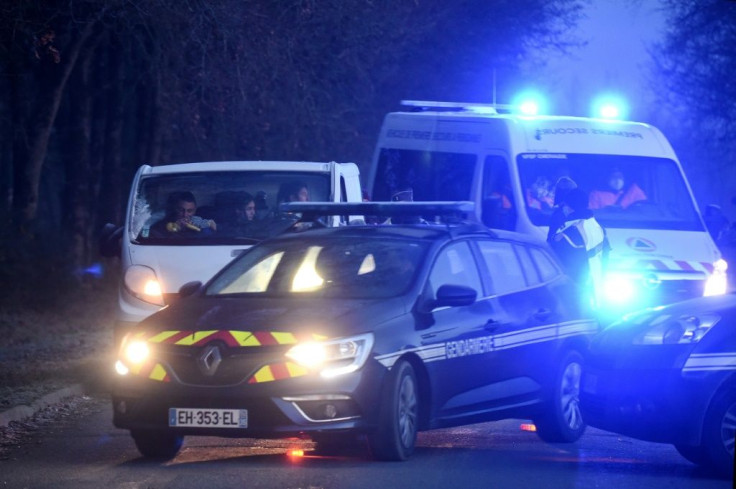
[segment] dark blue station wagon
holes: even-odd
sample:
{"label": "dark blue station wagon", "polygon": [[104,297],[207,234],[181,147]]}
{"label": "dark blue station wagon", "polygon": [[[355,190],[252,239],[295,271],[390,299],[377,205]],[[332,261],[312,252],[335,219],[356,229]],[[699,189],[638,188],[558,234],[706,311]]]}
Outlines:
{"label": "dark blue station wagon", "polygon": [[[325,447],[338,442],[367,440],[372,455],[377,459],[404,460],[413,453],[417,431],[508,418],[534,419],[541,439],[556,442],[576,441],[585,429],[578,404],[583,352],[599,325],[578,306],[576,289],[544,244],[518,233],[489,230],[475,224],[364,225],[313,229],[290,233],[258,244],[234,260],[206,284],[185,284],[180,300],[143,321],[125,337],[116,366],[118,373],[113,391],[114,425],[129,430],[140,452],[148,457],[173,458],[187,435],[237,437],[310,437]],[[419,209],[420,203],[384,204],[384,208]],[[359,205],[339,214],[371,214]]]}

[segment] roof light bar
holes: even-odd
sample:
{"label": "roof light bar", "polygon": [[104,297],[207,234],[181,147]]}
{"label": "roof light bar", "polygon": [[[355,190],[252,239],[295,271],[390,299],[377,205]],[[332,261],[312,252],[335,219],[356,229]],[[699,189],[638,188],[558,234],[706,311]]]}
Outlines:
{"label": "roof light bar", "polygon": [[295,213],[302,213],[303,220],[320,216],[361,215],[384,216],[388,217],[395,216],[419,216],[426,215],[455,216],[459,214],[469,214],[474,212],[475,203],[468,201],[459,201],[453,202],[440,201],[436,202],[370,202],[342,203],[322,202],[318,203],[306,202],[292,202],[279,204],[280,212]]}
{"label": "roof light bar", "polygon": [[512,109],[512,105],[502,104],[468,103],[458,102],[427,101],[410,100],[402,100],[400,105],[425,110],[436,109],[447,110],[468,111],[486,113],[498,113],[499,110],[508,111]]}

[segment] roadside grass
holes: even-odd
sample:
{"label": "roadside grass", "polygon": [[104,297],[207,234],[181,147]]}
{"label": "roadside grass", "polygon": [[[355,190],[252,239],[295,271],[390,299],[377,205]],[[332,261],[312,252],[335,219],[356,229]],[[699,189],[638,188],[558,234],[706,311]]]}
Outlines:
{"label": "roadside grass", "polygon": [[112,330],[118,282],[117,261],[105,265],[94,265],[81,270],[71,270],[63,262],[47,256],[29,260],[0,260],[0,336],[0,411],[19,405],[30,403],[48,393],[72,383],[92,381],[111,361]]}

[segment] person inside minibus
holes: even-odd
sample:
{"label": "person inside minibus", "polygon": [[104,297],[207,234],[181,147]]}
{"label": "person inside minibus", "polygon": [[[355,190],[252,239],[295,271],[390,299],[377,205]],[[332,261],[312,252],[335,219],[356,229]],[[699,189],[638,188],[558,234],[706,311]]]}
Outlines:
{"label": "person inside minibus", "polygon": [[605,188],[591,191],[589,197],[589,205],[590,209],[601,209],[607,207],[618,207],[623,209],[627,208],[636,202],[643,201],[647,199],[645,192],[634,182],[628,182],[623,172],[619,168],[615,168],[609,173]]}

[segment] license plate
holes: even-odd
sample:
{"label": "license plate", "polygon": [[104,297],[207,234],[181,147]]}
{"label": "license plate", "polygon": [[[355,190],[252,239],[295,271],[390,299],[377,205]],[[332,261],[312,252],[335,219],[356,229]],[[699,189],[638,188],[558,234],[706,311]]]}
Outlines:
{"label": "license plate", "polygon": [[238,428],[240,429],[248,427],[248,412],[244,409],[208,409],[186,408],[169,408],[169,427],[197,427],[220,428]]}

